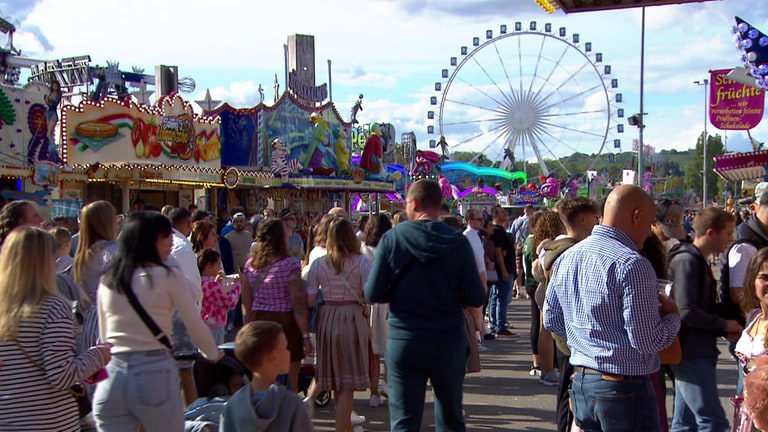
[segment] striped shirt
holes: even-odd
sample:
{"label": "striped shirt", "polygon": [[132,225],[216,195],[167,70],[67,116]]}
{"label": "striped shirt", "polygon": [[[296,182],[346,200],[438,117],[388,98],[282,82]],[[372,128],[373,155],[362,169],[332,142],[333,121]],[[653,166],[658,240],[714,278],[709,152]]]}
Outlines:
{"label": "striped shirt", "polygon": [[[63,298],[50,296],[42,301],[35,318],[20,322],[17,341],[0,342],[0,361],[4,362],[4,366],[0,371],[0,431],[80,431],[78,412],[73,396],[68,392],[68,387],[93,374],[104,364],[101,355],[95,347],[79,356],[74,355],[74,324],[70,306]],[[37,364],[30,361],[21,350],[19,345]],[[37,365],[44,367],[44,373]]]}
{"label": "striped shirt", "polygon": [[596,225],[591,236],[570,248],[555,262],[553,276],[549,283],[543,313],[544,326],[555,334],[566,336],[571,354],[571,363],[575,366],[583,366],[607,373],[626,375],[646,375],[659,370],[659,358],[657,353],[671,344],[680,327],[680,320],[678,314],[668,314],[660,318],[659,313],[655,273],[649,261],[642,257],[629,237],[615,228]]}

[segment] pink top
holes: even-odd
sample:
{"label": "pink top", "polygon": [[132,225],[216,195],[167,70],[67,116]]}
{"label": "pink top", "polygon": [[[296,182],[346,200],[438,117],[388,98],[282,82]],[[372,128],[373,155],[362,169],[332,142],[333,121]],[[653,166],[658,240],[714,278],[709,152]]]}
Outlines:
{"label": "pink top", "polygon": [[222,281],[216,281],[214,277],[206,276],[202,276],[202,289],[203,295],[201,316],[209,328],[216,329],[224,327],[227,322],[227,312],[236,307],[240,294],[241,288],[239,282],[235,282],[233,287],[228,293],[224,293]]}
{"label": "pink top", "polygon": [[[262,269],[254,269],[251,265],[253,259],[248,259],[244,269],[244,273],[254,294],[251,310],[278,312],[291,312],[292,308],[288,282],[289,278],[293,273],[297,273],[300,278],[301,265],[298,259],[291,257],[286,257],[274,263],[271,267],[267,267]],[[262,274],[266,271],[268,271],[266,275]],[[263,277],[263,282],[259,283]]]}
{"label": "pink top", "polygon": [[312,264],[308,276],[308,291],[322,287],[323,301],[355,301],[357,300],[350,292],[343,280],[347,280],[354,291],[358,293],[360,299],[364,299],[363,289],[371,269],[371,262],[364,256],[360,255],[351,257],[345,260],[340,274],[336,274],[328,256],[315,260]]}

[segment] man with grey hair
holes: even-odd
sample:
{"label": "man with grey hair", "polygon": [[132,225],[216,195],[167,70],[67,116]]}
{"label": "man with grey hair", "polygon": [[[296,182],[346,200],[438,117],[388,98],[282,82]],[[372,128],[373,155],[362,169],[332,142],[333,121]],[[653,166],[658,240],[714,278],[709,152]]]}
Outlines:
{"label": "man with grey hair", "polygon": [[[487,280],[483,245],[479,235],[479,230],[483,229],[485,219],[483,217],[480,211],[471,207],[466,211],[464,216],[467,226],[463,233],[468,240],[472,249],[476,267],[480,276],[483,287],[487,288],[486,284]],[[485,336],[487,330],[482,318],[482,306],[478,308],[470,308],[470,312],[475,323],[475,327],[479,337]],[[480,351],[484,351],[488,349],[480,345]]]}

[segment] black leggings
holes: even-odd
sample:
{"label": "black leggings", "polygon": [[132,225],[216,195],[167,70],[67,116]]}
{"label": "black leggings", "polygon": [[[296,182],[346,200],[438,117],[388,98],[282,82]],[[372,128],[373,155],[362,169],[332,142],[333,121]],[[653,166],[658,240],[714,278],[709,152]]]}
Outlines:
{"label": "black leggings", "polygon": [[538,286],[530,286],[526,285],[525,289],[531,304],[531,327],[529,336],[533,355],[538,355],[538,343],[541,321],[541,313],[535,299],[535,293]]}

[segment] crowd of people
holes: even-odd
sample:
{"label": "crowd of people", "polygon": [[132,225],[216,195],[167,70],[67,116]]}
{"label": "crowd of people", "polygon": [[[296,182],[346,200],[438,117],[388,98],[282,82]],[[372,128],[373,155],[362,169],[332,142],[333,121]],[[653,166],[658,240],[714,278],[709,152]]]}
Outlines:
{"label": "crowd of people", "polygon": [[[463,215],[454,215],[443,201],[438,183],[421,179],[409,188],[403,213],[364,216],[353,222],[342,207],[308,218],[290,208],[270,209],[249,217],[243,208],[234,208],[223,221],[203,210],[167,207],[158,210],[139,207],[123,218],[107,200],[86,204],[76,223],[63,217],[45,224],[30,201],[10,202],[0,212],[0,292],[0,431],[42,430],[75,431],[92,427],[105,431],[217,430],[311,431],[314,400],[323,392],[333,393],[336,432],[350,432],[366,420],[352,409],[355,391],[370,391],[369,407],[379,408],[387,397],[391,431],[420,430],[428,381],[434,394],[437,431],[466,430],[462,400],[465,375],[481,370],[480,356],[489,340],[515,336],[506,312],[512,296],[530,299],[530,373],[541,385],[558,387],[554,411],[559,431],[727,431],[730,423],[717,394],[718,338],[726,338],[737,369],[735,431],[768,426],[768,234],[768,194],[755,197],[754,211],[739,224],[733,213],[708,207],[687,221],[684,208],[666,199],[657,203],[641,189],[630,185],[616,187],[601,204],[585,197],[560,199],[551,210],[527,205],[515,219],[502,207],[464,209]],[[216,385],[201,387],[192,361],[239,365],[242,371],[216,374]],[[302,361],[314,356],[315,374],[303,400],[298,394]],[[673,413],[666,413],[666,386],[674,386]],[[219,346],[229,339],[236,342],[229,358]],[[711,262],[720,258],[720,281],[716,280]],[[83,384],[86,393],[76,396],[72,388]]]}

